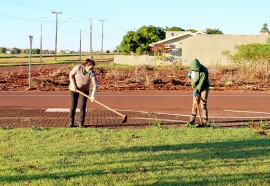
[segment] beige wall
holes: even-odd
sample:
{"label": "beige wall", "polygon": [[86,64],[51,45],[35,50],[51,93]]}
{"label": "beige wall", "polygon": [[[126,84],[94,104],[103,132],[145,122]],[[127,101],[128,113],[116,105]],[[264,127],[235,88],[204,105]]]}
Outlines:
{"label": "beige wall", "polygon": [[222,55],[222,52],[228,50],[234,53],[235,51],[234,47],[237,45],[253,43],[265,43],[270,36],[268,35],[198,35],[182,40],[182,51],[183,65],[189,66],[189,63],[195,58],[199,59],[201,62],[207,66],[214,65],[229,65],[230,63],[226,56]]}
{"label": "beige wall", "polygon": [[157,57],[155,56],[150,56],[144,55],[140,56],[124,55],[114,55],[114,63],[118,64],[135,65],[135,66],[142,65],[168,65],[172,63],[165,61],[167,62],[157,60]]}
{"label": "beige wall", "polygon": [[[186,35],[182,37],[175,40],[171,40],[170,42],[164,44],[178,44],[182,49],[182,63],[184,66],[188,66],[192,60],[196,58],[200,60],[204,65],[209,66],[216,65],[227,66],[231,64],[226,55],[221,54],[228,49],[234,55],[236,45],[239,45],[253,43],[266,43],[267,39],[270,38],[270,35],[215,35],[199,34],[195,36]],[[156,60],[156,56],[146,56],[148,55],[138,56],[114,55],[114,62],[118,64],[139,65],[167,65],[172,63],[168,62],[160,61]]]}

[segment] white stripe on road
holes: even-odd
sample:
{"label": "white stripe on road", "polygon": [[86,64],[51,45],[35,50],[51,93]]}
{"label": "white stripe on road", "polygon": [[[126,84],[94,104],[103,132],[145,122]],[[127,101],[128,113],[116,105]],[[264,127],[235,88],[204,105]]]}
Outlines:
{"label": "white stripe on road", "polygon": [[189,121],[177,120],[166,119],[154,118],[150,118],[136,117],[132,117],[128,119],[144,120],[151,120],[152,122],[156,122],[154,121],[158,122],[162,121],[177,122],[187,122]]}
{"label": "white stripe on road", "polygon": [[[47,108],[45,112],[70,112],[70,109],[68,108],[48,108],[48,110]],[[80,109],[76,109],[76,112],[80,112]],[[86,108],[86,113],[88,111]]]}
{"label": "white stripe on road", "polygon": [[263,114],[270,115],[270,113],[265,112],[261,112],[247,111],[233,110],[225,110],[223,111],[232,112],[245,113],[259,114]]}

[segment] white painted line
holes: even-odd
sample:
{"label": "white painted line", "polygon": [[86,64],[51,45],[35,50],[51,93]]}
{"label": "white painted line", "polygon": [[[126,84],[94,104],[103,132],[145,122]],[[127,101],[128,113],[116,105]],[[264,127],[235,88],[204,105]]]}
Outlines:
{"label": "white painted line", "polygon": [[178,122],[187,122],[189,121],[177,120],[164,119],[156,118],[145,118],[139,117],[141,118],[137,117],[132,117],[128,119],[146,120],[157,121],[157,122],[159,121],[163,121]]}
{"label": "white painted line", "polygon": [[[236,119],[252,119],[250,118],[255,119],[270,119],[270,117],[266,116],[253,116],[255,117],[251,116],[247,117],[237,116],[219,116],[217,117],[213,116],[209,116],[209,118],[229,119],[229,118]],[[150,112],[142,111],[130,110],[126,110],[114,109],[119,111],[134,112],[146,114],[159,114],[168,115],[182,117],[180,116],[185,117],[190,117],[190,113],[189,115],[175,114],[166,113],[158,112]],[[199,117],[197,114],[197,118]]]}
{"label": "white painted line", "polygon": [[[45,112],[70,112],[70,109],[68,108],[48,108],[48,110],[47,108]],[[80,112],[80,109],[76,109],[76,112]],[[86,113],[88,111],[86,108]]]}
{"label": "white painted line", "polygon": [[243,117],[239,116],[240,117],[234,116],[235,117],[225,116],[216,117],[212,116],[214,117],[209,117],[209,118],[224,119],[251,119],[249,120],[256,119],[270,119],[270,117],[264,116],[260,117],[256,116],[256,117],[251,116],[247,117]]}
{"label": "white painted line", "polygon": [[159,112],[155,112],[147,111],[149,112],[145,111],[141,111],[131,110],[127,110],[113,109],[119,111],[133,112],[147,114],[161,114],[166,115],[177,116],[181,117],[181,116],[185,117],[189,117],[191,115],[189,114],[190,115],[175,114],[165,113]]}
{"label": "white painted line", "polygon": [[233,110],[225,110],[223,111],[232,112],[244,113],[248,113],[259,114],[265,114],[270,115],[270,113],[265,112],[261,112],[247,111]]}

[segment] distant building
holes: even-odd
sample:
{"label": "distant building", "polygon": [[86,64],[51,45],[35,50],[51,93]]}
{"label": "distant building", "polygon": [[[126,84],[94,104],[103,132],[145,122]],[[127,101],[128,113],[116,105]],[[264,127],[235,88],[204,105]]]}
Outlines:
{"label": "distant building", "polygon": [[269,35],[269,32],[259,32],[260,35]]}
{"label": "distant building", "polygon": [[9,50],[8,51],[7,49],[6,54],[13,54],[13,51]]}
{"label": "distant building", "polygon": [[266,34],[261,35],[237,35],[215,34],[205,34],[205,32],[198,32],[194,33],[190,32],[166,32],[166,39],[153,43],[149,46],[154,46],[155,44],[159,44],[163,43],[165,47],[170,50],[168,55],[176,57],[181,57],[184,65],[188,65],[194,58],[197,58],[205,64],[211,65],[215,65],[220,64],[225,65],[230,63],[227,56],[223,55],[225,51],[230,51],[232,54],[236,51],[235,48],[236,45],[240,45],[254,43],[266,43],[268,38],[270,38],[270,35]]}

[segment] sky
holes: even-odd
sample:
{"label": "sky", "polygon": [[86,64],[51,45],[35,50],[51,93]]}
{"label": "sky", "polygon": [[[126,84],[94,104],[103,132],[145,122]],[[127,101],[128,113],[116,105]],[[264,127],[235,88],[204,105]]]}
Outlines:
{"label": "sky", "polygon": [[0,0],[0,47],[13,48],[30,48],[29,34],[33,36],[33,48],[40,48],[41,29],[42,31],[42,49],[54,50],[55,46],[56,14],[52,14],[52,11],[61,12],[58,16],[58,37],[57,46],[58,50],[73,50],[78,51],[80,47],[80,37],[83,51],[90,51],[90,19],[92,19],[92,43],[94,51],[100,51],[102,43],[102,22],[103,24],[103,51],[109,50],[112,51],[119,45],[128,31],[135,31],[144,26],[152,25],[156,27],[180,27],[186,30],[190,29],[203,30],[207,28],[218,29],[225,34],[240,34],[244,35],[251,34],[258,34],[264,23],[270,24],[269,8],[270,4],[270,0],[192,0],[138,0],[134,1],[126,0],[41,0]]}

